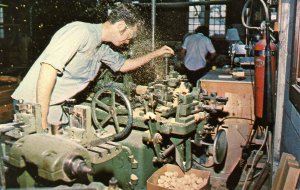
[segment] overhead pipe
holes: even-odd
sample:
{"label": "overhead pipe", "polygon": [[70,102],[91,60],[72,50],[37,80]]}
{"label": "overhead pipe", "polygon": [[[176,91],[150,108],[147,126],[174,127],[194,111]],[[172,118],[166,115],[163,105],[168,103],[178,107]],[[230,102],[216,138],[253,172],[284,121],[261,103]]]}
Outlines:
{"label": "overhead pipe", "polygon": [[156,17],[156,0],[152,0],[151,7],[152,20],[151,18],[152,22],[152,51],[156,50],[155,49],[155,33]]}
{"label": "overhead pipe", "polygon": [[[176,8],[186,7],[190,6],[203,5],[211,5],[222,4],[226,4],[233,0],[219,0],[217,1],[209,1],[191,2],[178,2],[160,3],[155,3],[155,6],[158,7]],[[144,3],[134,2],[132,3],[138,5],[143,6],[153,6],[153,0],[152,1],[152,3]]]}
{"label": "overhead pipe", "polygon": [[34,5],[32,5],[34,4],[30,5],[29,12],[29,32],[31,39],[33,36],[33,9]]}

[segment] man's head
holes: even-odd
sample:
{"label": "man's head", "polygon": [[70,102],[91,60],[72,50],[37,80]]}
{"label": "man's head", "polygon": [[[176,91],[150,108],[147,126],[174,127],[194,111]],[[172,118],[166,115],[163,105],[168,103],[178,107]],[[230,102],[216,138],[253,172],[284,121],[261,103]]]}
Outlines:
{"label": "man's head", "polygon": [[130,40],[136,37],[138,29],[140,22],[137,16],[137,12],[136,8],[131,5],[127,4],[119,4],[117,7],[112,10],[108,17],[108,22],[113,25],[113,26],[115,30],[114,34],[114,38],[112,42],[114,45],[119,46],[129,44]]}
{"label": "man's head", "polygon": [[130,27],[132,27],[136,25],[139,21],[137,17],[137,9],[133,6],[129,4],[120,4],[112,10],[108,17],[108,21],[113,24],[114,24],[119,21],[123,21]]}
{"label": "man's head", "polygon": [[199,26],[195,29],[195,33],[201,33],[206,36],[208,37],[209,35],[209,30],[207,26]]}

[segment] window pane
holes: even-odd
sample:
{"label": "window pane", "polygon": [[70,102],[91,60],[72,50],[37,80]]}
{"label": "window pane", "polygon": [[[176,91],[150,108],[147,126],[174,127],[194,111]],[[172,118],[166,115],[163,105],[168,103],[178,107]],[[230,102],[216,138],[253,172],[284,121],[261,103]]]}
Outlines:
{"label": "window pane", "polygon": [[4,8],[0,7],[0,38],[3,39],[4,37],[4,28],[3,26],[4,22],[3,9]]}
{"label": "window pane", "polygon": [[0,7],[0,24],[3,24],[4,21],[3,16],[3,8]]}
{"label": "window pane", "polygon": [[199,19],[199,25],[204,25],[205,23],[204,17],[203,19]]}
{"label": "window pane", "polygon": [[221,17],[226,17],[226,12],[221,12]]}
{"label": "window pane", "polygon": [[199,17],[204,18],[205,18],[205,11],[201,11],[199,14]]}
{"label": "window pane", "polygon": [[189,25],[189,32],[193,32],[194,30],[194,26],[193,25]]}

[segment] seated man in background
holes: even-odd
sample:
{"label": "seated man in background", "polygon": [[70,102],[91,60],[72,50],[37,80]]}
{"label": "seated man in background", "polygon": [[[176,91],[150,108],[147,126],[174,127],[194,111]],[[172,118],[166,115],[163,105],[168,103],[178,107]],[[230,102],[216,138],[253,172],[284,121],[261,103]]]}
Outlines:
{"label": "seated man in background", "polygon": [[215,49],[210,39],[207,37],[209,32],[207,27],[205,26],[201,26],[197,27],[194,34],[188,35],[184,40],[184,44],[183,42],[181,53],[182,57],[184,57],[185,74],[186,74],[189,81],[194,86],[198,85],[197,84],[198,79],[202,77],[207,71],[206,66],[206,56],[210,53],[209,59],[213,59],[214,56],[215,58],[216,53]]}
{"label": "seated man in background", "polygon": [[167,54],[174,54],[174,52],[170,47],[166,46],[154,51],[133,59],[127,59],[121,54],[115,51],[108,45],[103,43],[110,43],[117,47],[121,47],[128,44],[137,34],[139,25],[138,14],[133,6],[129,5],[120,4],[111,12],[106,22],[100,24],[96,24],[80,22],[74,22],[66,25],[55,33],[47,47],[35,62],[19,86],[12,95],[13,100],[22,100],[26,103],[36,103],[41,105],[42,122],[42,126],[45,130],[48,126],[58,126],[68,123],[68,118],[62,110],[62,104],[67,100],[71,98],[87,87],[90,81],[94,80],[97,75],[102,63],[106,64],[114,71],[127,72],[138,68],[155,58]]}

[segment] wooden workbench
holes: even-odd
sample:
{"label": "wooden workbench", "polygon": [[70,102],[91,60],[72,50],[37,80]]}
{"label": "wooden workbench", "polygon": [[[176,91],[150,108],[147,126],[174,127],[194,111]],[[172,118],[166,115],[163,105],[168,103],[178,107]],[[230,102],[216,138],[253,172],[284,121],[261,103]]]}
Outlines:
{"label": "wooden workbench", "polygon": [[16,77],[8,76],[0,76],[0,118],[0,124],[12,121],[13,117],[13,109],[12,100],[10,96],[14,91],[18,84],[18,80]]}
{"label": "wooden workbench", "polygon": [[216,69],[218,70],[210,71],[204,76],[200,80],[200,86],[209,93],[216,92],[218,96],[225,96],[229,99],[227,103],[224,108],[224,111],[228,112],[228,116],[241,117],[250,119],[254,119],[254,85],[253,87],[254,76],[251,77],[251,74],[254,75],[254,71],[248,70],[246,71],[246,75],[244,79],[238,79],[227,72],[226,72],[221,69]]}

